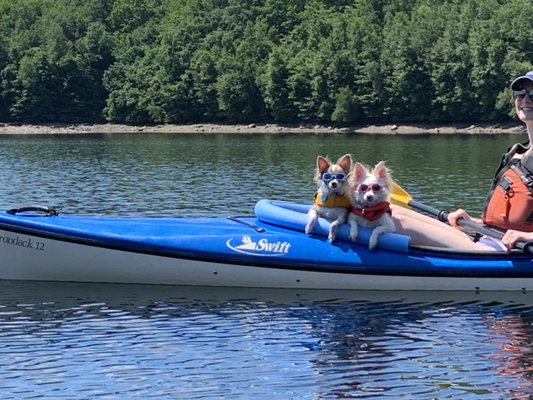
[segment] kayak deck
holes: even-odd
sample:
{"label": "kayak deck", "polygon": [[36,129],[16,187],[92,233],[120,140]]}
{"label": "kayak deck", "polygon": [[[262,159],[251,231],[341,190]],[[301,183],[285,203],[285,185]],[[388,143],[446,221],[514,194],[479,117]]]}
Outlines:
{"label": "kayak deck", "polygon": [[267,205],[275,215],[271,219],[264,209],[251,216],[222,218],[138,218],[58,215],[50,216],[0,213],[0,279],[28,279],[150,283],[227,286],[325,288],[377,290],[479,290],[533,290],[533,261],[530,255],[489,252],[459,253],[412,247],[403,235],[388,234],[376,250],[369,250],[365,243],[354,243],[342,237],[332,243],[327,241],[327,221],[321,221],[321,231],[306,235],[301,224],[306,222],[304,205],[283,205],[281,212],[289,213],[279,220],[279,205],[270,201]]}

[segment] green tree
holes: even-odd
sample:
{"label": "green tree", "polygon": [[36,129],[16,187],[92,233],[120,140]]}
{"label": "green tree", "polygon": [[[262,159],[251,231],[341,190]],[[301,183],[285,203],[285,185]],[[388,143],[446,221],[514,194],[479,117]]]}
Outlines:
{"label": "green tree", "polygon": [[5,120],[42,121],[107,121],[137,123],[232,122],[257,121],[290,122],[313,121],[350,123],[410,121],[414,122],[505,121],[513,112],[507,86],[512,77],[533,68],[531,37],[533,3],[529,0],[377,0],[358,1],[318,0],[0,0],[0,119]]}
{"label": "green tree", "polygon": [[[425,60],[426,56],[428,38],[426,34],[426,25],[432,22],[429,7],[421,10],[420,14],[409,14],[403,11],[387,16],[387,22],[383,30],[383,46],[380,58],[380,81],[376,86],[376,92],[382,106],[384,118],[394,121],[407,121],[412,120],[427,121],[431,113],[431,100],[435,94],[429,78]],[[425,13],[427,20],[426,24],[418,16]]]}
{"label": "green tree", "polygon": [[289,93],[290,89],[288,84],[289,74],[290,72],[287,64],[286,55],[283,55],[279,47],[270,53],[261,80],[262,95],[269,115],[276,121],[283,122],[292,122],[297,120],[297,115],[295,107],[289,97]]}
{"label": "green tree", "polygon": [[[489,51],[489,62],[491,62],[490,79],[498,88],[494,106],[495,118],[500,119],[515,115],[514,106],[507,88],[513,78],[524,73],[529,70],[533,69],[533,49],[531,45],[531,33],[533,29],[533,21],[530,17],[533,12],[533,3],[528,0],[510,0],[503,3],[494,9],[492,18],[487,27],[488,32],[485,37]],[[487,101],[495,101],[489,93]]]}
{"label": "green tree", "polygon": [[330,119],[335,122],[346,123],[351,123],[360,119],[361,117],[361,111],[358,107],[354,100],[352,90],[348,87],[342,87],[338,92],[336,98],[335,108]]}
{"label": "green tree", "polygon": [[115,34],[113,40],[115,45],[113,53],[114,61],[105,71],[102,78],[104,87],[108,94],[103,112],[106,119],[115,122],[142,123],[161,122],[154,119],[152,115],[162,116],[155,105],[159,102],[159,98],[149,91],[152,80],[160,83],[160,76],[157,72],[160,67],[156,63],[160,42],[160,22],[166,11],[161,0],[142,1],[138,0],[116,0],[106,20]]}

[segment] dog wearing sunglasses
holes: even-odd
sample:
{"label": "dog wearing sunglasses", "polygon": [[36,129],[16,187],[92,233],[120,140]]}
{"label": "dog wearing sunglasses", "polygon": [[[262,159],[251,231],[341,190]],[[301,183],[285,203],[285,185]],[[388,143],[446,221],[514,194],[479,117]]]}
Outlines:
{"label": "dog wearing sunglasses", "polygon": [[355,242],[358,236],[359,226],[373,228],[368,245],[370,250],[374,249],[377,245],[379,236],[383,233],[395,231],[395,225],[392,219],[389,197],[391,190],[392,180],[390,171],[383,161],[379,161],[371,171],[361,163],[356,162],[352,173],[349,178],[350,188],[350,197],[352,205],[351,211],[348,217],[348,222],[350,226],[350,239]]}
{"label": "dog wearing sunglasses", "polygon": [[346,222],[351,206],[349,195],[348,175],[352,167],[352,160],[351,155],[346,154],[333,163],[326,157],[318,156],[316,160],[316,169],[314,179],[318,186],[318,190],[315,194],[315,200],[313,205],[308,212],[308,222],[305,228],[305,233],[311,233],[319,217],[324,218],[331,222],[328,237],[328,242],[333,242],[336,237],[337,227]]}

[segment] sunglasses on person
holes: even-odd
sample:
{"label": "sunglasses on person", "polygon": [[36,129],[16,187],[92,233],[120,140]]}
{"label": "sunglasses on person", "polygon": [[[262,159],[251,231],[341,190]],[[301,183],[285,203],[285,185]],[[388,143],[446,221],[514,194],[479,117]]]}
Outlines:
{"label": "sunglasses on person", "polygon": [[326,182],[329,182],[335,179],[338,181],[344,181],[346,178],[346,174],[342,173],[338,173],[334,174],[327,172],[322,175],[322,180]]}
{"label": "sunglasses on person", "polygon": [[374,192],[377,192],[381,190],[382,188],[382,186],[378,184],[366,185],[368,184],[361,184],[360,186],[359,184],[358,190],[361,192],[366,192],[370,190]]}
{"label": "sunglasses on person", "polygon": [[527,93],[529,100],[533,101],[533,88],[531,88],[529,89],[513,90],[513,96],[514,98],[518,98],[519,100],[523,100]]}

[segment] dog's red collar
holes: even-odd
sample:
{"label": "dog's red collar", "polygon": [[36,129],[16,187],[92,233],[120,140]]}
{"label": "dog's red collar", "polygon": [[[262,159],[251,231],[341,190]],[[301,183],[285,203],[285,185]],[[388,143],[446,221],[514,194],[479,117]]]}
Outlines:
{"label": "dog's red collar", "polygon": [[375,221],[381,217],[386,213],[392,214],[392,211],[390,207],[390,203],[387,201],[383,201],[374,205],[363,208],[352,207],[351,212],[366,219],[370,221]]}

